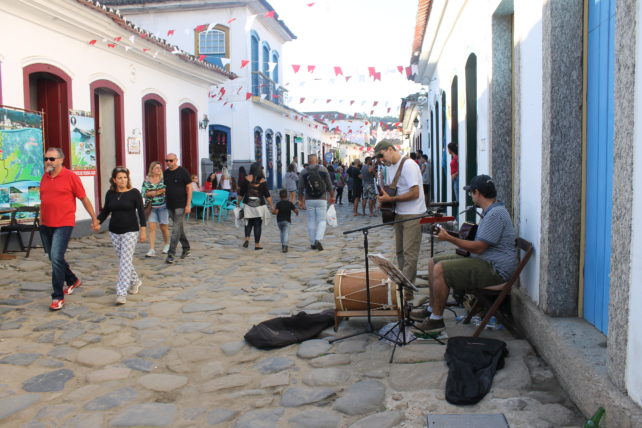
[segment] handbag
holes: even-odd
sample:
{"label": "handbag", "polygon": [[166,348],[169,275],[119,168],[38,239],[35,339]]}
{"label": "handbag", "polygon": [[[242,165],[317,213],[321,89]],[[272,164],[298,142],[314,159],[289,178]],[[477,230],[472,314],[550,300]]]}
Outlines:
{"label": "handbag", "polygon": [[[396,202],[385,202],[381,204],[380,208],[382,216],[382,223],[388,223],[394,221],[395,217],[395,212]],[[405,162],[408,158],[403,157],[392,182],[389,186],[384,186],[385,192],[390,196],[397,196],[397,184],[399,180],[402,169]]]}
{"label": "handbag", "polygon": [[150,216],[152,211],[152,203],[151,199],[146,199],[144,206],[144,212],[145,218],[147,221]]}

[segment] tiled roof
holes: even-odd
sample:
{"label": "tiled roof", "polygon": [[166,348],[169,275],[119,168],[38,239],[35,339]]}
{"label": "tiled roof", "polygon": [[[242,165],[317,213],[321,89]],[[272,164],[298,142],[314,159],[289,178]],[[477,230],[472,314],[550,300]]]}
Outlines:
{"label": "tiled roof", "polygon": [[432,0],[419,0],[416,21],[414,38],[413,39],[412,50],[410,64],[418,64],[422,46],[426,31],[427,25],[430,15],[432,3]]}
{"label": "tiled roof", "polygon": [[[159,37],[123,18],[118,10],[109,7],[95,0],[75,0],[78,2],[101,13],[110,18],[120,27],[149,42],[156,45],[160,48],[173,53],[177,51],[176,56],[187,62],[191,63],[214,72],[224,75],[230,79],[234,79],[238,77],[235,73],[231,73],[220,67],[201,60],[197,57],[179,49],[178,46],[171,44],[164,39]],[[159,2],[164,0],[155,0]],[[112,0],[114,2],[120,0]]]}

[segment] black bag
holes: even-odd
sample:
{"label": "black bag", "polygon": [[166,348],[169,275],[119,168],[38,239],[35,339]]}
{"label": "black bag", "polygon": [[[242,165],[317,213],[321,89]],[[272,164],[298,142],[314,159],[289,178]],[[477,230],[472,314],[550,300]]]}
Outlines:
{"label": "black bag", "polygon": [[314,168],[307,168],[307,172],[304,176],[304,182],[307,193],[309,197],[314,198],[320,198],[324,195],[326,191],[326,187],[325,182],[321,176],[320,172],[318,167]]}
{"label": "black bag", "polygon": [[153,199],[149,198],[145,200],[144,209],[144,213],[146,221],[148,220],[151,214],[152,210],[152,200]]}
{"label": "black bag", "polygon": [[301,342],[315,337],[324,330],[334,324],[334,310],[327,310],[317,314],[308,314],[304,312],[300,312],[296,315],[289,317],[281,317],[268,320],[254,326],[245,334],[244,338],[246,342],[255,347],[261,349],[269,349],[278,348]]}
{"label": "black bag", "polygon": [[474,404],[480,401],[490,390],[495,372],[504,367],[504,359],[508,354],[505,342],[495,339],[475,337],[454,337],[449,339],[445,355],[445,359],[449,369],[446,385],[445,399],[452,404]]}

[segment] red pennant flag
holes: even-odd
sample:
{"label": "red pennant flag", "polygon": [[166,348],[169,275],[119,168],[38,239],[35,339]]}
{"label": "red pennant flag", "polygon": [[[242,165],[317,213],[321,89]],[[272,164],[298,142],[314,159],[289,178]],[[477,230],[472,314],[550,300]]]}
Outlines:
{"label": "red pennant flag", "polygon": [[380,125],[383,129],[384,126],[384,123],[383,122],[379,122],[379,127]]}
{"label": "red pennant flag", "polygon": [[312,3],[308,3],[307,6],[310,7],[314,6],[315,3],[313,1]]}
{"label": "red pennant flag", "polygon": [[147,48],[143,48],[143,51],[146,52],[150,51],[151,50]]}
{"label": "red pennant flag", "polygon": [[201,32],[207,29],[208,25],[202,24],[204,25],[200,25],[194,28],[195,32]]}
{"label": "red pennant flag", "polygon": [[115,40],[113,41],[118,42],[122,40],[122,37],[118,36],[113,39]]}
{"label": "red pennant flag", "polygon": [[381,72],[376,72],[374,76],[374,77],[375,82],[377,80],[381,81]]}
{"label": "red pennant flag", "polygon": [[299,71],[300,67],[300,65],[294,65],[293,63],[292,67],[295,74]]}
{"label": "red pennant flag", "polygon": [[375,73],[376,72],[375,67],[368,67],[369,77],[374,77]]}
{"label": "red pennant flag", "polygon": [[275,11],[269,11],[265,13],[264,16],[270,18],[274,18],[275,14]]}
{"label": "red pennant flag", "polygon": [[388,107],[387,109],[387,113],[390,113],[391,109],[391,107]]}
{"label": "red pennant flag", "polygon": [[200,61],[204,61],[206,56],[204,55],[199,55],[199,59]]}
{"label": "red pennant flag", "polygon": [[241,68],[243,68],[251,61],[247,60],[242,60],[241,63]]}
{"label": "red pennant flag", "polygon": [[[351,134],[352,133],[352,129],[349,129],[348,133]],[[363,148],[359,148],[362,150],[363,150]]]}
{"label": "red pennant flag", "polygon": [[96,44],[97,40],[90,40],[89,42],[89,46],[90,45],[92,46]]}
{"label": "red pennant flag", "polygon": [[232,18],[228,20],[227,23],[228,24],[230,24],[236,20],[238,18]]}
{"label": "red pennant flag", "polygon": [[167,36],[171,36],[174,35],[175,31],[173,28],[172,30],[168,30],[167,35]]}
{"label": "red pennant flag", "polygon": [[331,120],[331,124],[335,123],[335,120]]}
{"label": "red pennant flag", "polygon": [[107,46],[111,48],[115,48],[116,45],[112,43],[108,43]]}
{"label": "red pennant flag", "polygon": [[315,68],[315,65],[308,65],[307,68],[308,72],[313,73]]}
{"label": "red pennant flag", "polygon": [[354,104],[355,101],[353,100],[350,101],[350,106]]}
{"label": "red pennant flag", "polygon": [[226,106],[228,102],[226,100],[223,105],[225,106],[225,104]]}
{"label": "red pennant flag", "polygon": [[409,77],[411,76],[411,69],[412,71],[411,67],[407,67],[405,68],[406,74],[406,76]]}
{"label": "red pennant flag", "polygon": [[233,103],[231,104],[230,105],[230,109],[233,109],[234,105]]}
{"label": "red pennant flag", "polygon": [[396,122],[393,126],[397,127],[400,126],[401,122]]}
{"label": "red pennant flag", "polygon": [[341,67],[337,66],[334,67],[335,76],[342,75],[343,75],[343,73]]}
{"label": "red pennant flag", "polygon": [[305,97],[301,97],[299,102],[302,103],[305,101]]}
{"label": "red pennant flag", "polygon": [[345,76],[346,83],[347,82],[348,82],[352,76]]}
{"label": "red pennant flag", "polygon": [[279,95],[277,94],[272,94],[272,98],[276,98],[275,99],[279,98]]}
{"label": "red pennant flag", "polygon": [[222,95],[225,95],[226,91],[224,87],[221,87],[220,91],[218,92]]}
{"label": "red pennant flag", "polygon": [[331,102],[331,99],[327,99],[326,102],[327,103]]}
{"label": "red pennant flag", "polygon": [[377,106],[378,102],[379,101],[374,101],[373,103],[373,107]]}
{"label": "red pennant flag", "polygon": [[239,87],[238,91],[237,89],[237,94],[241,93],[239,92],[244,88],[242,87],[243,86]]}
{"label": "red pennant flag", "polygon": [[140,33],[139,36],[140,37],[143,39],[146,39],[147,38],[147,34],[143,33]]}
{"label": "red pennant flag", "polygon": [[370,115],[373,115],[374,111],[375,110],[371,110]]}
{"label": "red pennant flag", "polygon": [[250,92],[246,92],[246,100],[248,100],[252,97],[252,93]]}
{"label": "red pennant flag", "polygon": [[[367,125],[369,124],[369,121],[365,121],[364,124]],[[356,112],[355,115],[356,117]]]}
{"label": "red pennant flag", "polygon": [[402,66],[397,66],[397,70],[401,73],[399,74],[403,74],[403,71],[404,67]]}

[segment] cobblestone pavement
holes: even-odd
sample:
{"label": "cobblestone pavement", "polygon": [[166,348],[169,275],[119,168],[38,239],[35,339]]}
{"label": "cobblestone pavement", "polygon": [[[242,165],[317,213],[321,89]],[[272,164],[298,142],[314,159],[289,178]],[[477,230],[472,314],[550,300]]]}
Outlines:
{"label": "cobblestone pavement", "polygon": [[[330,344],[326,340],[336,334],[329,328],[317,339],[271,351],[261,351],[244,344],[243,336],[253,324],[278,316],[334,308],[332,283],[337,268],[363,264],[362,234],[342,235],[344,230],[378,222],[379,218],[353,217],[348,206],[338,206],[339,228],[328,228],[323,253],[309,248],[305,226],[305,212],[295,219],[290,234],[290,252],[282,255],[275,223],[264,228],[263,251],[241,248],[242,231],[229,219],[223,223],[190,221],[187,230],[194,254],[172,266],[159,257],[146,259],[147,244],[139,244],[134,261],[143,282],[139,295],[129,296],[126,306],[114,306],[117,262],[106,232],[71,241],[67,259],[85,284],[66,300],[64,310],[50,313],[50,267],[41,248],[34,251],[28,260],[18,253],[18,259],[0,263],[0,425],[14,427],[216,426],[245,427],[423,427],[428,413],[504,413],[511,427],[557,427],[582,425],[580,415],[559,386],[554,375],[526,341],[513,339],[505,330],[487,331],[484,336],[505,339],[510,351],[505,368],[497,372],[491,392],[476,406],[452,406],[443,399],[447,368],[442,358],[446,348],[433,342],[416,342],[397,350],[393,364],[388,363],[392,347],[369,334]],[[392,258],[391,229],[383,228],[370,232],[370,249]],[[450,314],[446,321],[449,337],[472,334],[473,327],[457,325]],[[342,322],[338,336],[357,331],[365,326],[363,318]],[[419,269],[425,271],[430,247],[425,234]],[[375,318],[377,328],[391,320]],[[447,244],[440,244],[437,251],[445,251]]]}

